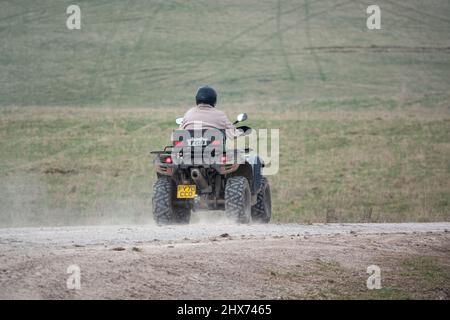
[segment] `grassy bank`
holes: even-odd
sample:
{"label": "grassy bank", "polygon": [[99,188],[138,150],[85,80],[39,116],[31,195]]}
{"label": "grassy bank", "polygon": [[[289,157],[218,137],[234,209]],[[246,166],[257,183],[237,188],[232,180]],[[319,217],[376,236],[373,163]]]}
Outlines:
{"label": "grassy bank", "polygon": [[77,1],[81,9],[81,30],[67,30],[65,9],[74,1],[32,0],[3,1],[0,16],[0,32],[3,44],[0,48],[0,105],[81,106],[164,106],[183,105],[192,101],[192,93],[201,83],[212,83],[219,89],[221,101],[229,103],[262,102],[269,101],[290,106],[314,100],[321,106],[337,100],[345,100],[365,106],[372,103],[372,99],[418,99],[426,95],[448,93],[450,86],[449,74],[450,20],[450,4],[445,0],[420,1],[411,0],[405,5],[401,1],[381,0],[377,2],[382,11],[381,30],[371,31],[366,28],[366,8],[373,3],[369,1],[300,0],[235,0],[221,1],[143,0],[127,1],[113,0]]}
{"label": "grassy bank", "polygon": [[[308,109],[283,113],[246,106],[251,118],[248,124],[255,128],[280,128],[280,169],[278,174],[269,178],[272,185],[275,221],[286,222],[430,221],[450,219],[450,165],[450,115],[446,109],[427,109],[416,107],[380,111],[380,108],[359,110],[327,110],[319,111]],[[151,187],[155,177],[148,150],[159,149],[167,143],[174,124],[173,120],[183,109],[130,109],[40,108],[3,108],[0,112],[0,175],[2,182],[0,189],[1,224],[5,226],[14,225],[142,222],[151,221],[150,203]],[[229,106],[228,110],[230,117],[242,110],[243,106]]]}

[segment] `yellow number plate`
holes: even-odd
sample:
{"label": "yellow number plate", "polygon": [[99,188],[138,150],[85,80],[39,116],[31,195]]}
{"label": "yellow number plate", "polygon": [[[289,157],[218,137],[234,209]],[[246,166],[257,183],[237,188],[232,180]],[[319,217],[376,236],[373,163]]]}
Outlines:
{"label": "yellow number plate", "polygon": [[190,198],[195,198],[196,194],[196,185],[178,185],[177,188],[177,198],[189,199]]}

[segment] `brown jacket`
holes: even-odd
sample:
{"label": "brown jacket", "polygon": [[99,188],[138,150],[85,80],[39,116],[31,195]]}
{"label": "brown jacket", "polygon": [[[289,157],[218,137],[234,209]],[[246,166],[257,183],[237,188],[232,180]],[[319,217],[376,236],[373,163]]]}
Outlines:
{"label": "brown jacket", "polygon": [[234,138],[242,135],[243,134],[242,130],[237,129],[229,120],[223,111],[221,111],[209,105],[205,104],[200,104],[188,110],[184,115],[182,124],[180,125],[180,129],[194,129],[194,125],[200,126],[206,128],[226,129],[226,134],[228,138]]}

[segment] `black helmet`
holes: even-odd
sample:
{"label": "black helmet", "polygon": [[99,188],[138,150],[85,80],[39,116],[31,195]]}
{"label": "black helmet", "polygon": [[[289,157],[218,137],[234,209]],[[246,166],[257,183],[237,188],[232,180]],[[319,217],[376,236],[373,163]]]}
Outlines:
{"label": "black helmet", "polygon": [[215,90],[212,87],[208,86],[203,86],[198,89],[196,96],[196,104],[207,104],[212,106],[215,107],[217,100],[217,94]]}

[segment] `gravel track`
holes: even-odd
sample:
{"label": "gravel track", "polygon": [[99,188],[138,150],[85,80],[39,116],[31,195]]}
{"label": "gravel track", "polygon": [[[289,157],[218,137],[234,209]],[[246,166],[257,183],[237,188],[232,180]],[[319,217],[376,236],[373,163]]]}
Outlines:
{"label": "gravel track", "polygon": [[443,232],[450,229],[450,222],[440,223],[379,223],[357,224],[314,224],[310,225],[288,224],[246,225],[218,224],[205,224],[201,223],[184,226],[177,226],[159,227],[151,225],[145,226],[101,226],[69,227],[23,228],[14,228],[0,229],[0,244],[21,245],[69,246],[74,244],[81,245],[123,245],[156,241],[173,242],[190,240],[195,241],[207,239],[227,234],[232,237],[242,237],[261,238],[275,236],[320,235],[347,234],[351,233],[366,234],[375,234]]}
{"label": "gravel track", "polygon": [[[187,226],[158,227],[154,226],[104,226],[0,229],[0,299],[333,299],[337,298],[372,299],[382,298],[435,299],[450,299],[450,223],[354,224],[318,224],[308,225],[290,224],[244,225],[198,223]],[[367,267],[374,264],[382,269],[382,283],[386,290],[378,292],[366,289]],[[81,288],[75,291],[67,288],[68,266],[79,266],[81,273]]]}

